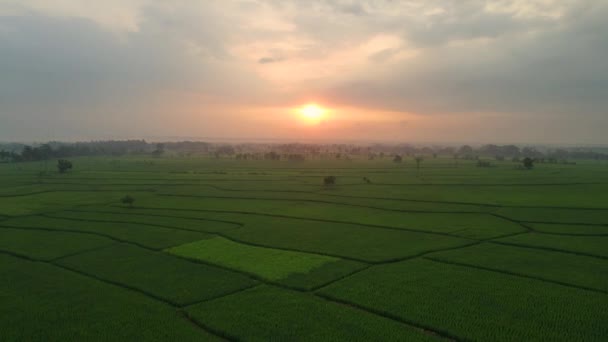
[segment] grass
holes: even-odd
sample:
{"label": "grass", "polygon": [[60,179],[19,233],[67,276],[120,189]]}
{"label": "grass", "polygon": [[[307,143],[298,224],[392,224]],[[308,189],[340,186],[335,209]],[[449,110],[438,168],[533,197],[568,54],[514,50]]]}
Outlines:
{"label": "grass", "polygon": [[[337,203],[320,203],[298,200],[245,199],[235,198],[210,198],[174,196],[158,196],[147,198],[138,205],[144,207],[157,207],[183,209],[198,209],[203,208],[207,210],[233,211],[237,208],[245,208],[256,213],[322,220],[327,220],[366,225],[378,225],[417,231],[447,234],[468,238],[489,238],[524,231],[522,227],[512,222],[483,213],[406,212],[406,205],[402,212],[393,210],[377,209],[368,207],[348,205]],[[441,207],[436,205],[436,211],[441,211]]]}
{"label": "grass", "polygon": [[110,247],[62,259],[57,262],[66,267],[109,281],[133,288],[178,305],[185,305],[199,301],[225,295],[254,285],[256,283],[245,276],[214,267],[196,263],[174,257],[163,253],[155,252],[123,244],[117,244]]}
{"label": "grass", "polygon": [[267,286],[260,286],[237,294],[190,307],[187,310],[194,319],[205,323],[218,330],[229,331],[231,336],[242,340],[259,341],[277,340],[290,341],[358,341],[381,340],[433,341],[437,339],[413,327],[346,306],[326,301],[313,296]]}
{"label": "grass", "polygon": [[[372,160],[312,160],[300,163],[171,156],[157,158],[134,156],[72,158],[75,168],[66,174],[44,171],[45,163],[0,163],[0,335],[2,340],[211,340],[221,337],[231,340],[397,340],[519,341],[528,340],[605,341],[608,291],[608,175],[604,161],[577,161],[577,165],[538,164],[530,171],[517,170],[512,162],[495,162],[495,168],[477,168],[474,161],[426,157],[419,174],[411,157],[398,165],[389,158]],[[321,185],[325,176],[335,175],[338,183],[329,187]],[[136,199],[133,208],[119,202],[126,194]]]}
{"label": "grass", "polygon": [[0,222],[0,226],[4,226],[22,228],[33,228],[36,230],[44,229],[52,231],[67,231],[87,233],[116,239],[141,245],[148,248],[161,249],[177,245],[210,237],[210,235],[198,232],[186,231],[168,228],[131,223],[121,223],[72,220],[52,217],[38,216],[24,216],[10,219]]}
{"label": "grass", "polygon": [[468,267],[449,265],[426,260],[412,260],[394,264],[373,267],[321,290],[322,295],[384,314],[401,318],[423,326],[430,326],[441,331],[448,332],[458,338],[485,341],[539,340],[566,341],[582,340],[591,341],[603,341],[608,331],[605,322],[608,318],[608,311],[603,309],[608,303],[608,296],[555,284]]}
{"label": "grass", "polygon": [[547,233],[557,234],[572,235],[604,235],[608,236],[608,225],[584,225],[562,224],[550,224],[532,223],[528,223],[528,225],[538,232]]}
{"label": "grass", "polygon": [[[313,254],[252,246],[239,243],[220,237],[198,241],[166,249],[169,253],[183,257],[204,261],[252,274],[268,280],[280,282],[290,277],[289,284],[298,286],[297,277],[308,287],[318,285],[349,273],[364,266],[360,263],[346,261],[333,257]],[[316,271],[322,268],[323,272],[316,273]],[[307,280],[309,273],[312,279]],[[328,274],[334,276],[328,278]]]}
{"label": "grass", "polygon": [[14,253],[35,259],[46,260],[51,260],[76,253],[107,246],[115,242],[111,240],[103,237],[85,234],[58,232],[4,228],[0,227],[0,250]]}
{"label": "grass", "polygon": [[174,309],[160,302],[133,291],[109,284],[48,264],[28,261],[4,255],[0,255],[0,329],[0,335],[4,341],[132,341],[136,340],[157,341],[177,340],[182,341],[221,340],[215,336],[195,326],[179,316]]}
{"label": "grass", "polygon": [[553,281],[564,284],[598,290],[608,294],[608,260],[584,256],[572,255],[565,253],[486,243],[461,249],[430,254],[427,258],[452,263],[468,265],[493,270],[516,274]]}
{"label": "grass", "polygon": [[[112,212],[103,212],[109,208],[102,207],[100,208],[89,208],[72,211],[64,211],[52,214],[52,217],[79,220],[87,220],[97,222],[108,222],[131,223],[135,224],[159,226],[167,228],[183,229],[211,233],[224,232],[240,227],[240,223],[235,223],[186,218],[175,216],[165,216],[153,213],[141,214],[134,213],[130,208],[117,208]],[[122,210],[122,212],[115,212]]]}
{"label": "grass", "polygon": [[569,252],[583,254],[608,258],[608,236],[566,236],[552,235],[536,233],[505,238],[496,240],[496,242],[511,244],[530,247]]}

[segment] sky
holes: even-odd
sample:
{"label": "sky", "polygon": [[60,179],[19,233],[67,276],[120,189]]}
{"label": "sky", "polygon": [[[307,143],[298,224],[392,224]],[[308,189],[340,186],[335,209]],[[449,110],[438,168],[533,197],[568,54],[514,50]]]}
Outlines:
{"label": "sky", "polygon": [[[183,0],[179,1],[153,0],[0,0],[0,141],[36,141],[143,138],[151,140],[216,139],[311,141],[521,143],[608,144],[608,0],[402,0]],[[313,103],[322,110],[322,118],[307,119],[299,109]]]}

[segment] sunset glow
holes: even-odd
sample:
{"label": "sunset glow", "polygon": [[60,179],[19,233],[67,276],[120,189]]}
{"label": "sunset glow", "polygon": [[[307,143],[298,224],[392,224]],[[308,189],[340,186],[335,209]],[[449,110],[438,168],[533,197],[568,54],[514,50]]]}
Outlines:
{"label": "sunset glow", "polygon": [[327,110],[315,104],[309,104],[304,106],[299,109],[299,112],[303,118],[309,122],[314,123],[316,123],[323,119]]}

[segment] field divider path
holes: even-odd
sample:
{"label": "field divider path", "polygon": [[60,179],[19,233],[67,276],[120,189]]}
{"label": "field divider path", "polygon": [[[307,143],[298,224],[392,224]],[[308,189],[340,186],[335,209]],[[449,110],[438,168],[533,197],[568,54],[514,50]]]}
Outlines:
{"label": "field divider path", "polygon": [[86,234],[98,236],[102,237],[107,238],[116,242],[128,244],[141,248],[146,249],[151,251],[160,252],[165,248],[154,248],[143,245],[139,243],[135,242],[114,237],[114,236],[102,233],[96,232],[71,229],[58,228],[38,227],[17,226],[5,225],[0,223],[0,228],[5,228],[23,230],[36,230],[52,232],[65,232],[81,234]]}
{"label": "field divider path", "polygon": [[229,334],[223,331],[212,328],[205,324],[199,321],[194,318],[184,309],[180,308],[181,309],[177,309],[177,314],[185,320],[197,328],[202,330],[226,341],[235,341],[233,342],[241,341],[237,337],[229,335]]}
{"label": "field divider path", "polygon": [[[339,255],[335,254],[289,248],[260,244],[236,239],[228,235],[218,232],[209,232],[203,231],[164,225],[152,224],[137,222],[133,222],[109,220],[95,220],[71,218],[67,218],[59,216],[43,216],[51,218],[72,221],[114,223],[131,224],[135,224],[144,226],[148,225],[154,227],[202,233],[204,234],[218,236],[234,242],[251,246],[264,248],[281,250],[293,252],[297,252],[337,258],[359,262],[368,264],[375,263],[373,262],[362,259]],[[162,251],[168,248],[177,247],[173,246],[160,249],[154,249],[134,243],[131,243],[140,247],[156,251]],[[123,240],[116,240],[120,242],[130,243],[129,241]],[[57,230],[50,228],[45,228],[45,230]],[[70,230],[74,232],[82,232],[84,231]],[[187,217],[175,217],[180,218],[187,219]],[[7,227],[8,228],[14,228],[12,227]]]}
{"label": "field divider path", "polygon": [[440,232],[416,229],[410,228],[380,225],[354,222],[350,221],[336,220],[330,219],[310,218],[298,216],[264,213],[245,211],[210,209],[187,209],[177,208],[155,207],[133,207],[140,210],[158,210],[200,212],[236,214],[260,216],[291,219],[320,222],[356,225],[365,227],[401,231],[405,231],[417,233],[436,235],[447,236],[462,239],[475,240],[472,238],[468,238],[449,233]]}
{"label": "field divider path", "polygon": [[[109,280],[78,270],[50,261],[35,259],[21,254],[8,251],[0,250],[1,253],[34,262],[38,262],[48,264],[95,280],[103,283],[119,287],[126,290],[136,292],[170,306],[176,308],[178,312],[185,312],[185,308],[205,302],[212,301],[260,286],[259,283],[248,287],[214,297],[190,303],[179,305],[163,298],[133,286],[126,285],[119,282]],[[316,292],[312,294],[335,304],[343,305],[391,320],[415,328],[421,329],[425,332],[453,341],[463,341],[450,336],[450,335],[427,326],[421,326],[391,315],[387,315],[376,310],[372,310],[359,306],[325,297]],[[239,339],[223,331],[209,328],[205,324],[194,319],[188,315],[181,316],[207,332],[219,337],[232,341],[238,341]],[[303,292],[311,292],[293,288],[285,285],[268,281],[260,278],[260,282],[272,286],[276,286],[287,290]],[[246,272],[237,271],[224,267],[226,269],[249,276]],[[215,266],[217,266],[213,264],[205,262],[200,263]],[[187,258],[181,258],[187,260],[194,261]]]}
{"label": "field divider path", "polygon": [[577,285],[560,281],[553,280],[541,277],[533,276],[515,272],[498,269],[471,264],[451,261],[425,256],[422,258],[431,261],[448,265],[457,266],[468,268],[472,268],[491,272],[500,273],[506,275],[513,276],[530,279],[572,288],[582,290],[608,295],[608,291]]}
{"label": "field divider path", "polygon": [[[588,210],[608,211],[608,208],[596,207],[581,207],[536,205],[496,204],[476,202],[448,201],[429,200],[405,198],[377,197],[359,196],[336,194],[327,194],[323,189],[315,191],[287,190],[267,190],[249,189],[243,190],[218,187],[212,184],[196,183],[169,184],[163,183],[150,183],[144,184],[122,183],[109,183],[101,184],[62,182],[51,182],[47,183],[33,183],[36,185],[66,185],[89,186],[150,186],[159,187],[182,186],[205,186],[214,188],[225,191],[252,192],[304,193],[335,197],[363,199],[382,200],[422,203],[450,204],[497,208],[547,209]],[[470,184],[466,183],[458,184],[433,184],[429,183],[419,184],[385,184],[375,183],[369,184],[358,183],[349,185],[359,185],[412,186],[521,186],[549,186],[572,185],[599,185],[608,183],[577,183],[533,184],[507,184],[503,183],[493,184]],[[94,190],[48,190],[37,193],[56,192],[118,192],[122,190],[106,190],[96,189]],[[136,190],[144,192],[159,192],[157,188],[142,190]],[[229,180],[225,180],[215,179],[212,181],[248,181],[243,179]],[[29,195],[30,194],[18,194],[14,195],[4,195],[7,197],[13,197]],[[268,179],[266,180],[247,180],[256,182],[263,181],[277,181]],[[195,195],[182,195],[185,196],[197,196]],[[0,198],[4,196],[0,194]]]}
{"label": "field divider path", "polygon": [[[107,189],[108,190],[100,189],[90,189],[86,190],[74,189],[67,189],[63,190],[48,190],[32,192],[27,193],[11,194],[0,194],[0,198],[5,198],[22,197],[31,196],[49,193],[66,192],[84,193],[99,192],[120,192],[125,190],[123,189],[119,190]],[[156,192],[156,189],[133,189],[135,190],[128,189],[135,192]],[[88,186],[96,186],[90,184]],[[79,185],[85,185],[83,184],[76,184]],[[63,185],[68,185],[68,183]]]}
{"label": "field divider path", "polygon": [[52,213],[71,212],[77,213],[108,214],[125,214],[129,216],[159,217],[167,218],[171,218],[192,220],[212,222],[224,223],[236,225],[242,228],[245,224],[241,222],[215,219],[194,217],[188,217],[167,215],[155,214],[148,214],[125,212],[104,211],[82,210],[78,210],[68,209],[54,212]]}
{"label": "field divider path", "polygon": [[583,256],[600,259],[608,260],[608,256],[605,256],[587,253],[567,250],[557,248],[538,246],[532,246],[524,244],[502,241],[487,240],[487,242],[496,244],[526,248],[530,249],[543,250],[554,252],[558,252],[570,254],[574,255]]}
{"label": "field divider path", "polygon": [[117,242],[111,242],[111,243],[104,245],[92,248],[79,251],[54,258],[48,261],[52,262],[55,262],[65,258],[67,258],[80,255],[105,249],[115,245],[119,243]]}
{"label": "field divider path", "polygon": [[482,214],[491,215],[490,213],[479,211],[451,211],[429,210],[419,210],[399,209],[378,207],[360,204],[331,201],[308,199],[282,198],[249,197],[216,196],[196,195],[166,194],[157,194],[157,196],[174,197],[199,198],[220,199],[224,199],[266,201],[302,202],[326,204],[347,206],[361,208],[367,208],[377,210],[394,212],[415,213],[453,214]]}
{"label": "field divider path", "polygon": [[[95,276],[82,271],[70,268],[60,264],[55,263],[55,262],[36,259],[8,251],[0,250],[0,253],[29,261],[47,264],[60,269],[74,273],[87,278],[92,279],[110,286],[115,286],[128,291],[135,292],[157,301],[161,302],[166,305],[168,305],[176,309],[176,313],[183,309],[183,307],[165,299],[138,288],[126,285],[118,282],[112,281]],[[234,340],[234,339],[227,338],[228,334],[214,330],[207,329],[205,325],[201,324],[200,322],[196,322],[198,327],[208,333],[223,339]],[[242,291],[249,289],[259,285],[255,285],[239,290]],[[185,318],[182,314],[180,317]],[[208,300],[215,299],[212,298]]]}
{"label": "field divider path", "polygon": [[322,293],[315,293],[315,296],[334,304],[342,305],[347,307],[356,309],[382,317],[417,329],[425,333],[448,341],[463,342],[467,342],[471,341],[454,335],[447,331],[434,328],[414,321],[408,320],[381,310],[371,308],[344,300],[338,299]]}
{"label": "field divider path", "polygon": [[[339,194],[331,194],[322,189],[315,191],[291,190],[277,190],[239,189],[233,189],[220,187],[212,184],[198,184],[209,187],[222,191],[245,192],[258,192],[281,193],[301,193],[334,197],[361,199],[381,200],[405,202],[423,203],[446,204],[473,206],[496,208],[551,209],[589,210],[593,210],[608,211],[608,208],[592,207],[579,207],[557,206],[535,205],[516,205],[488,203],[474,202],[448,201],[430,200],[406,198],[387,197],[365,196],[359,196]],[[408,184],[406,185],[419,186],[423,185],[446,186],[454,185],[461,186],[475,186],[475,184]],[[504,184],[493,184],[492,186],[513,186],[518,184]],[[539,184],[519,184],[522,186],[534,186]],[[550,184],[553,185],[582,185],[580,184]],[[356,185],[370,185],[361,183]],[[373,182],[371,185],[379,185]],[[608,183],[598,183],[601,184],[608,184]]]}

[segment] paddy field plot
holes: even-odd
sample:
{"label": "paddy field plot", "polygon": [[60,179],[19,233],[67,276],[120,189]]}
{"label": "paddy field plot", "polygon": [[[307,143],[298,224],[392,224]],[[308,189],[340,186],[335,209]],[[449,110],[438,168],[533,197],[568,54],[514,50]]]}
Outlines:
{"label": "paddy field plot", "polygon": [[[575,165],[539,164],[532,170],[518,170],[513,162],[496,162],[493,168],[476,168],[475,162],[443,157],[426,159],[418,172],[411,158],[398,165],[387,158],[375,160],[314,160],[299,162],[172,157],[129,156],[125,157],[73,158],[74,169],[66,174],[44,171],[44,163],[0,164],[0,340],[102,340],[259,341],[265,340],[502,341],[606,341],[608,297],[608,163],[584,160]],[[336,176],[336,185],[323,186],[324,176]],[[119,201],[128,194],[136,200],[131,206]]]}

